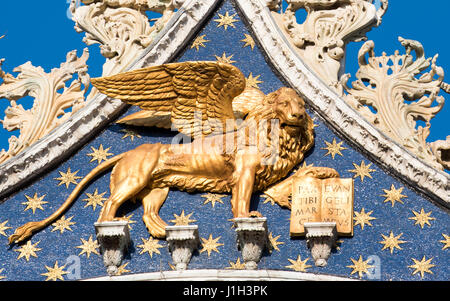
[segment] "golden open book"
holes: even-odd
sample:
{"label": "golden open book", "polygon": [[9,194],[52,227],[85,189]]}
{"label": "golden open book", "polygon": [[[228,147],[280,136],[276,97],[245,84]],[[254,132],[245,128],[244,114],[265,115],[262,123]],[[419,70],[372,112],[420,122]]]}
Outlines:
{"label": "golden open book", "polygon": [[301,236],[305,235],[304,223],[311,222],[336,222],[336,229],[339,235],[348,236],[353,236],[353,206],[354,192],[353,179],[332,178],[324,179],[320,179],[309,177],[299,177],[293,180],[292,207],[291,211],[290,236]]}

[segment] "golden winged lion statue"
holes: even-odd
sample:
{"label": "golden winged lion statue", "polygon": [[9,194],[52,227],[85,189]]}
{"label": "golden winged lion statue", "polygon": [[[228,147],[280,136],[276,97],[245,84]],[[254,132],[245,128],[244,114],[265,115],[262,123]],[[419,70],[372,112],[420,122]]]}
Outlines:
{"label": "golden winged lion statue", "polygon": [[293,169],[303,161],[304,155],[314,144],[313,122],[306,112],[304,100],[292,89],[284,87],[267,95],[259,90],[246,86],[246,78],[238,68],[230,64],[215,62],[180,62],[145,68],[104,78],[92,79],[92,84],[102,93],[140,107],[142,111],[129,115],[118,122],[126,124],[174,128],[192,140],[188,143],[157,144],[144,144],[134,149],[118,155],[102,163],[83,178],[60,208],[49,217],[39,222],[30,222],[18,228],[9,239],[9,243],[17,243],[26,239],[34,232],[47,226],[65,212],[83,188],[99,174],[111,168],[110,194],[101,211],[98,222],[115,221],[118,208],[126,201],[133,198],[142,200],[144,208],[143,220],[150,234],[158,238],[164,238],[166,223],[159,217],[159,211],[171,188],[192,192],[230,193],[233,217],[261,216],[258,212],[250,212],[251,194],[256,191],[264,192],[281,206],[290,208],[291,178],[302,174],[320,178],[340,177],[334,169],[322,167],[301,168],[290,177],[286,178]]}

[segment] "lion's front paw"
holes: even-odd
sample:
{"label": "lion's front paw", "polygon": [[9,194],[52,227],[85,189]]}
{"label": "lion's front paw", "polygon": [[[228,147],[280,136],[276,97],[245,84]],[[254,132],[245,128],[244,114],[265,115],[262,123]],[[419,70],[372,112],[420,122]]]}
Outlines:
{"label": "lion's front paw", "polygon": [[257,211],[251,211],[248,216],[251,217],[256,217],[260,218],[258,217],[263,217],[263,215]]}

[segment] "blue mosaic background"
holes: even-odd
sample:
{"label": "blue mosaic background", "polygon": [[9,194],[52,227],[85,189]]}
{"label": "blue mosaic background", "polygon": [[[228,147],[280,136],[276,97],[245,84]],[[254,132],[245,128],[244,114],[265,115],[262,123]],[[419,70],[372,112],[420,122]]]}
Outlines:
{"label": "blue mosaic background", "polygon": [[[289,234],[289,211],[272,204],[255,193],[252,206],[267,218],[269,231],[278,243],[273,253],[266,253],[259,265],[260,269],[293,270],[293,262],[299,259],[309,265],[303,270],[312,273],[330,274],[348,277],[368,279],[368,273],[362,271],[360,276],[353,266],[359,258],[366,262],[371,258],[378,259],[381,275],[374,280],[448,280],[449,270],[449,256],[448,239],[450,220],[448,212],[425,199],[385,172],[337,136],[313,112],[309,112],[317,124],[315,148],[306,156],[305,163],[335,168],[344,178],[351,178],[355,176],[352,170],[363,161],[372,168],[371,177],[355,178],[355,214],[363,211],[371,216],[370,224],[355,225],[353,238],[339,238],[339,248],[334,250],[325,268],[315,267],[304,239],[290,239]],[[81,254],[82,240],[95,239],[94,223],[97,219],[101,208],[97,206],[95,210],[83,200],[90,194],[107,192],[102,196],[109,197],[109,172],[88,185],[65,215],[73,224],[62,233],[51,226],[35,234],[30,241],[38,250],[27,260],[20,252],[23,245],[8,247],[7,238],[18,227],[29,221],[37,221],[46,218],[60,206],[76,185],[58,186],[60,172],[67,172],[68,168],[78,176],[84,176],[97,165],[97,161],[91,162],[92,148],[98,149],[101,145],[115,155],[126,151],[145,143],[170,143],[175,133],[156,129],[134,128],[111,124],[99,135],[58,167],[0,204],[0,280],[51,280],[46,273],[57,264],[68,274],[61,275],[63,280],[70,280],[74,259],[80,259],[81,279],[108,275],[99,254]],[[192,194],[172,190],[160,212],[161,217],[168,222],[184,211],[199,227],[200,237],[208,240],[210,236],[218,241],[217,251],[195,253],[188,269],[226,269],[242,259],[236,245],[236,236],[232,224],[230,196],[222,196],[222,202],[206,203],[202,193]],[[236,22],[226,30],[215,21],[220,15],[233,15],[237,12],[230,2],[225,2],[198,34],[208,41],[198,48],[188,46],[177,61],[202,60],[215,60],[224,54],[232,59],[247,77],[251,74],[260,81],[259,86],[263,92],[268,93],[284,85],[267,64],[258,46],[253,49],[242,41],[249,32],[236,13]],[[144,252],[141,246],[149,235],[141,219],[144,212],[140,203],[127,202],[118,213],[130,219],[132,244],[124,265],[124,274],[140,273],[170,270],[171,257],[165,241],[158,241],[159,247],[155,253]],[[27,196],[32,197],[36,194],[47,202],[34,212],[26,209]],[[391,252],[389,248],[383,250],[383,236],[388,237],[391,232],[403,242]],[[396,189],[403,188],[401,202],[385,202],[385,190],[390,190],[392,186]],[[325,149],[334,139],[345,148],[333,158]],[[431,219],[422,227],[411,218],[423,210]],[[431,265],[422,274],[414,266],[415,262],[428,261]],[[123,129],[131,129],[137,132],[141,137],[124,137]],[[124,115],[137,111],[133,106]]]}

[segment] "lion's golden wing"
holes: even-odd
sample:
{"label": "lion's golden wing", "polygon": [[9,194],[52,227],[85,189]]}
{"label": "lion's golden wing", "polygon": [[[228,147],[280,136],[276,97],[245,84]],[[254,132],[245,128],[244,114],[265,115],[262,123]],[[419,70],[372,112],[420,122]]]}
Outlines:
{"label": "lion's golden wing", "polygon": [[[111,97],[123,100],[130,104],[138,106],[144,110],[154,112],[160,115],[170,114],[171,123],[182,133],[193,137],[197,135],[207,135],[218,131],[222,132],[225,127],[227,120],[234,120],[232,103],[233,99],[244,91],[246,84],[246,79],[238,68],[229,64],[214,62],[181,62],[146,68],[103,78],[93,79],[92,83],[101,92]],[[151,112],[146,117],[153,116]]]}

